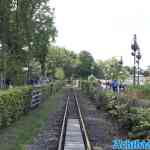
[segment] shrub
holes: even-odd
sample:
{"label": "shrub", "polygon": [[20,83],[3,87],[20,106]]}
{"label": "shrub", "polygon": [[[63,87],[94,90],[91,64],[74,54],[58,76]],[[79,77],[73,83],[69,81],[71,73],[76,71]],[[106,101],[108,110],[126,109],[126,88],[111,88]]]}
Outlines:
{"label": "shrub", "polygon": [[139,99],[150,99],[150,84],[144,84],[146,85],[134,86],[136,87],[130,86],[129,86],[127,91],[126,94],[127,95],[132,98]]}
{"label": "shrub", "polygon": [[[150,98],[150,85],[137,86],[137,87],[130,86],[128,89],[127,94],[118,96],[113,92],[109,91],[104,91],[102,90],[96,91],[96,87],[94,82],[88,81],[81,81],[81,87],[84,92],[89,95],[95,96],[96,94],[97,98],[97,102],[98,108],[102,108],[104,109],[119,123],[120,127],[122,127],[128,129],[129,133],[129,138],[136,138],[134,139],[141,138],[145,138],[149,137],[150,133],[150,114],[149,101],[135,100],[128,100],[132,98],[134,97],[129,97],[128,92],[130,92],[133,96],[133,93],[137,93],[136,98],[142,98],[139,96],[143,96],[143,98]],[[90,93],[95,93],[93,94]]]}
{"label": "shrub", "polygon": [[9,89],[5,91],[1,91],[0,94],[0,128],[9,126],[11,123],[19,119],[21,115],[25,114],[26,113],[30,110],[31,101],[32,99],[31,94],[34,88],[40,88],[41,91],[44,99],[48,98],[49,96],[53,94],[61,88],[63,84],[63,82],[59,81],[55,81],[57,82],[50,83],[50,84],[39,87],[26,86],[14,88],[13,89]]}
{"label": "shrub", "polygon": [[22,87],[10,89],[1,93],[0,94],[0,127],[7,126],[9,126],[12,122],[16,120],[23,114],[28,110],[29,110],[30,102],[31,102],[31,98],[30,94],[32,90],[32,87],[28,86],[24,86],[26,87]]}
{"label": "shrub", "polygon": [[81,86],[81,90],[82,89],[84,93],[88,94],[91,98],[94,98],[96,95],[95,96],[96,92],[96,81],[94,80],[95,81],[81,80],[80,82]]}
{"label": "shrub", "polygon": [[132,127],[130,132],[129,135],[130,138],[145,138],[149,136],[150,130],[150,108],[144,109],[146,108],[138,108],[132,107],[131,109],[130,107],[129,119],[130,119],[132,123]]}
{"label": "shrub", "polygon": [[58,79],[63,80],[65,78],[65,74],[63,68],[56,68],[55,71],[55,78]]}

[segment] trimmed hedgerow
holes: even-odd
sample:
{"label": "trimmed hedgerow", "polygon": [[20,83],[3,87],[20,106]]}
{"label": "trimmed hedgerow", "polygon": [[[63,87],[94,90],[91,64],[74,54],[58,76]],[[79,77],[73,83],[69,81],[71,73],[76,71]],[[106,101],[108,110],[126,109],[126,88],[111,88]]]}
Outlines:
{"label": "trimmed hedgerow", "polygon": [[19,118],[30,110],[31,102],[32,98],[31,94],[34,89],[36,88],[40,88],[41,94],[43,95],[43,99],[47,99],[50,95],[54,94],[62,87],[63,83],[62,81],[55,81],[57,82],[53,82],[47,85],[45,85],[38,87],[26,86],[9,89],[5,91],[1,91],[0,94],[0,128],[9,126],[11,123],[19,119]]}
{"label": "trimmed hedgerow", "polygon": [[30,102],[31,102],[31,98],[30,94],[32,90],[32,87],[30,86],[24,86],[26,87],[22,87],[10,89],[6,91],[1,92],[0,95],[0,127],[4,127],[8,126],[14,121],[19,119],[19,117],[29,110]]}

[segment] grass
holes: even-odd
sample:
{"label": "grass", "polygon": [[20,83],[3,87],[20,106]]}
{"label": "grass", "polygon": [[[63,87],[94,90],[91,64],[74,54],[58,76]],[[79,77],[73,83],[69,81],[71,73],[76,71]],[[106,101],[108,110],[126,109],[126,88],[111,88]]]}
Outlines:
{"label": "grass", "polygon": [[42,128],[44,127],[45,123],[48,119],[48,115],[51,111],[52,112],[56,111],[60,102],[61,98],[58,98],[62,96],[63,92],[61,91],[56,94],[56,96],[51,97],[47,100],[42,103],[39,107],[35,109],[30,112],[25,116],[24,116],[18,121],[12,124],[10,127],[3,129],[0,130],[0,150],[23,150],[25,149],[25,145],[28,144],[32,143],[33,139],[33,137],[37,135]]}
{"label": "grass", "polygon": [[146,84],[144,85],[133,87],[134,86],[129,86],[128,90],[125,94],[130,97],[137,99],[150,99],[150,84]]}

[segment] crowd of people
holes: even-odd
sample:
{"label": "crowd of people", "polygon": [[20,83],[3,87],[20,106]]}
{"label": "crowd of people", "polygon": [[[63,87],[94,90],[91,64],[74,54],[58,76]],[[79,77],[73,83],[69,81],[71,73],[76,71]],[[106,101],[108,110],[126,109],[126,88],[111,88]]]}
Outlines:
{"label": "crowd of people", "polygon": [[100,85],[105,91],[105,89],[112,90],[114,92],[118,92],[125,91],[127,87],[127,85],[122,83],[117,80],[110,80],[104,81],[106,80],[101,81],[99,80]]}

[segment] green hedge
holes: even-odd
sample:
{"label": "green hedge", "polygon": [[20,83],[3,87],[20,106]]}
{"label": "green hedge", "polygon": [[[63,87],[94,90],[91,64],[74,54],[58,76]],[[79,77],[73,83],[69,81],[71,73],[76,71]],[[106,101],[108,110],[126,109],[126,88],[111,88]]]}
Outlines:
{"label": "green hedge", "polygon": [[31,94],[32,88],[31,86],[24,86],[26,87],[22,87],[10,89],[6,91],[1,92],[0,95],[0,127],[2,127],[9,126],[12,122],[16,120],[27,111],[30,105],[31,99],[30,92]]}
{"label": "green hedge", "polygon": [[[22,86],[24,87],[20,87],[9,89],[5,91],[0,91],[0,128],[9,126],[11,123],[19,119],[20,117],[21,116],[30,110],[31,100],[32,100],[31,96],[32,90],[33,92],[34,87],[30,86]],[[37,88],[40,88],[44,99],[48,98],[50,95],[55,94],[56,91],[62,87],[63,83],[64,82],[58,81],[51,83],[49,85],[45,85]]]}

